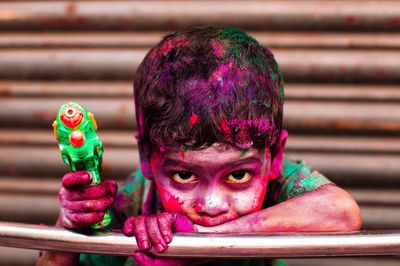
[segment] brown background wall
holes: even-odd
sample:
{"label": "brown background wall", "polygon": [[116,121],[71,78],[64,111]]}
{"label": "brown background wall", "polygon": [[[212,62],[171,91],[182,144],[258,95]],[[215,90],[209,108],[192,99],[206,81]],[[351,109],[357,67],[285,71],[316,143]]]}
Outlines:
{"label": "brown background wall", "polygon": [[[400,213],[400,55],[400,1],[310,1],[298,0],[276,1],[32,1],[0,1],[0,220],[52,224],[57,217],[58,205],[56,195],[61,178],[67,169],[62,162],[52,133],[51,124],[59,107],[66,101],[78,101],[95,114],[99,125],[99,134],[105,145],[103,176],[122,180],[137,167],[138,159],[136,143],[133,137],[135,128],[133,109],[131,81],[136,68],[150,47],[156,43],[164,33],[187,26],[218,24],[239,27],[252,35],[274,52],[286,79],[285,127],[291,132],[287,152],[294,158],[301,158],[350,192],[361,205],[364,223],[363,229],[399,229]],[[0,248],[0,265],[31,265],[37,252]],[[382,263],[387,266],[397,262],[387,258],[383,260],[357,259],[334,259],[322,261],[325,265]],[[294,260],[290,265],[308,265],[321,264],[320,260]]]}

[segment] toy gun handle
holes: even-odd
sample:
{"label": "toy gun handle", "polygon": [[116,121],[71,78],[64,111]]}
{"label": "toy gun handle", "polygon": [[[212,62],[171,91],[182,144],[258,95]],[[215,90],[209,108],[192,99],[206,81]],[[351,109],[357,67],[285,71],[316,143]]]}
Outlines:
{"label": "toy gun handle", "polygon": [[[61,155],[64,162],[69,166],[72,171],[79,171],[84,170],[90,172],[92,179],[92,183],[89,185],[98,185],[101,181],[100,175],[103,150],[103,146],[97,134],[97,125],[92,113],[86,111],[80,104],[74,102],[70,102],[63,105],[59,110],[56,119],[53,123],[54,135],[58,141]],[[94,229],[98,229],[103,228],[110,224],[111,218],[109,210],[107,210],[102,221],[91,226]]]}

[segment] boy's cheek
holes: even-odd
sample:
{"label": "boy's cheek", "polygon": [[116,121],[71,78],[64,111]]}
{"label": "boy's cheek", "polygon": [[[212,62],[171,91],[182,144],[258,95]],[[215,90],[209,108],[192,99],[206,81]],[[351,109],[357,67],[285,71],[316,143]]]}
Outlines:
{"label": "boy's cheek", "polygon": [[259,211],[262,207],[265,196],[266,190],[266,188],[259,188],[252,190],[248,191],[239,194],[234,197],[230,207],[234,209],[234,211],[240,216],[242,216]]}
{"label": "boy's cheek", "polygon": [[185,207],[186,207],[184,203],[188,204],[187,203],[184,198],[180,198],[179,195],[174,194],[170,193],[168,189],[164,187],[160,184],[157,184],[157,188],[159,193],[160,199],[164,208],[167,212],[176,212],[180,213],[185,214]]}

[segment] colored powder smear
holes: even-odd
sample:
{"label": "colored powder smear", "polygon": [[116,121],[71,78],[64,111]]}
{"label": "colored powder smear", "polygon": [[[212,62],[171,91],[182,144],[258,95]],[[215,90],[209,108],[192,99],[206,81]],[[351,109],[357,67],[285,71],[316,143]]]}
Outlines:
{"label": "colored powder smear", "polygon": [[185,154],[188,150],[187,147],[183,147],[183,149],[181,149],[180,154],[182,158],[183,160],[185,156]]}
{"label": "colored powder smear", "polygon": [[225,50],[223,46],[223,43],[219,41],[215,40],[214,40],[212,41],[211,42],[211,46],[212,44],[214,54],[218,57],[223,57],[225,54]]}
{"label": "colored powder smear", "polygon": [[249,149],[244,149],[243,151],[242,149],[241,157],[245,157],[249,152]]}
{"label": "colored powder smear", "polygon": [[190,123],[192,126],[196,125],[196,124],[198,120],[198,115],[196,114],[192,114],[192,116],[190,118]]}

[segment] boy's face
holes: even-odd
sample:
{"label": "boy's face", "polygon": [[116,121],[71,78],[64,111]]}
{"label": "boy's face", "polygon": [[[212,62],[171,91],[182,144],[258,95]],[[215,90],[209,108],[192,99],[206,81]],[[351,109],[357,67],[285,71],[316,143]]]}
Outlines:
{"label": "boy's face", "polygon": [[269,150],[260,151],[253,148],[243,151],[227,145],[215,144],[208,148],[196,151],[190,150],[184,152],[179,149],[172,149],[161,152],[153,151],[150,159],[152,175],[158,190],[162,204],[167,212],[176,212],[186,215],[196,224],[207,226],[212,226],[220,224],[236,219],[241,216],[260,210],[266,193],[267,184],[270,176],[271,156]]}

